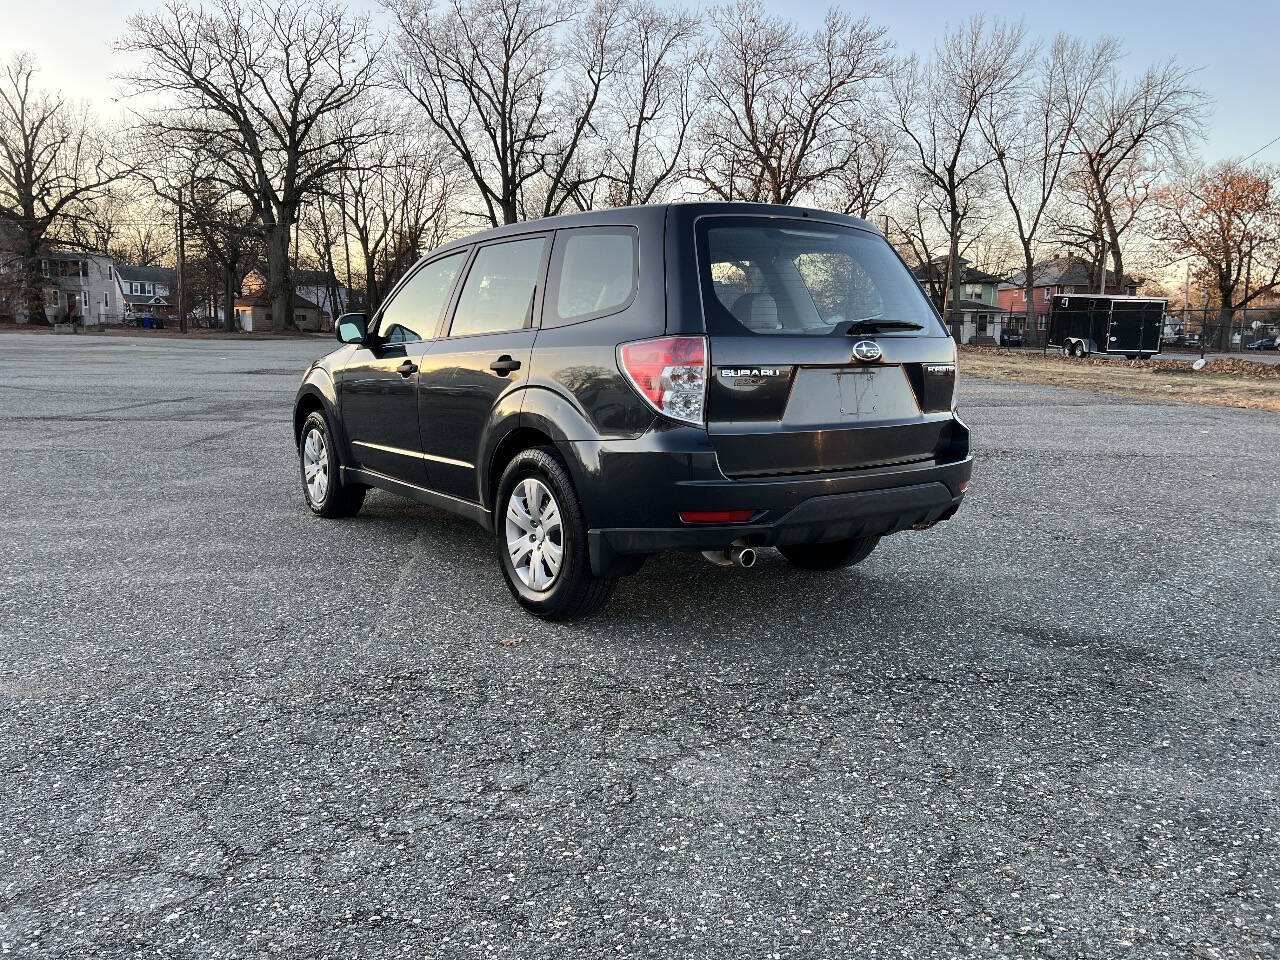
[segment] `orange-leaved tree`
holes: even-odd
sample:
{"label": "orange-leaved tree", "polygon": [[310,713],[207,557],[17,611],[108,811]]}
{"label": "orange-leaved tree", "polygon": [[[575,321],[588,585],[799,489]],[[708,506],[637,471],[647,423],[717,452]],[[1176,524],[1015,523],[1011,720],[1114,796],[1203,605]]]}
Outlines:
{"label": "orange-leaved tree", "polygon": [[1158,236],[1165,242],[1176,259],[1190,260],[1199,279],[1218,293],[1219,305],[1219,345],[1226,346],[1234,312],[1259,298],[1280,289],[1280,167],[1262,164],[1247,166],[1228,159],[1206,169],[1186,171],[1158,192]]}

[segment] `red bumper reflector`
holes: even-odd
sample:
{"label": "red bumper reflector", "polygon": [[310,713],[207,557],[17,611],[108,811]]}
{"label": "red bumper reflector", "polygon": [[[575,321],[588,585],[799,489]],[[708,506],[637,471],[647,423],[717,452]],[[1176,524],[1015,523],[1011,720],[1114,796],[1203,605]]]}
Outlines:
{"label": "red bumper reflector", "polygon": [[967,489],[969,484],[969,480],[965,480],[958,483],[958,488],[959,492],[964,493]]}
{"label": "red bumper reflector", "polygon": [[682,511],[678,514],[683,522],[691,524],[738,523],[747,522],[757,512],[754,508],[744,510],[706,511]]}

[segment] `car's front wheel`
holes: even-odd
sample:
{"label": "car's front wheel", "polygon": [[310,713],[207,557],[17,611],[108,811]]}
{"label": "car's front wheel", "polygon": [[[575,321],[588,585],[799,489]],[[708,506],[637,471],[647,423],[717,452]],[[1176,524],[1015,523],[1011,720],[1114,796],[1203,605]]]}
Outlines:
{"label": "car's front wheel", "polygon": [[794,565],[803,569],[819,571],[827,571],[853,566],[865,559],[871,554],[880,540],[879,536],[871,536],[823,543],[787,545],[778,548],[784,557]]}
{"label": "car's front wheel", "polygon": [[569,620],[587,616],[608,602],[617,580],[594,576],[590,568],[585,520],[567,470],[549,450],[535,448],[520,452],[506,467],[499,482],[494,522],[497,553],[506,583],[517,601],[529,612],[546,620]]}
{"label": "car's front wheel", "polygon": [[332,435],[325,418],[320,411],[312,411],[305,420],[299,436],[299,461],[304,498],[313,513],[326,518],[352,516],[361,509],[366,491],[365,487],[342,482]]}

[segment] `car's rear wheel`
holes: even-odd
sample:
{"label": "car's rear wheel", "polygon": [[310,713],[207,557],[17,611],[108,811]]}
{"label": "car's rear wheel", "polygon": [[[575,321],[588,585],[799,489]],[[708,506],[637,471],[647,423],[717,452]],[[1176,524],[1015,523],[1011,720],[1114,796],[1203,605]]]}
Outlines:
{"label": "car's rear wheel", "polygon": [[567,620],[585,617],[605,604],[614,590],[616,579],[594,576],[590,567],[585,520],[569,475],[557,458],[547,449],[535,448],[519,452],[506,467],[499,482],[494,521],[496,546],[504,578],[515,599],[530,613],[547,620]]}
{"label": "car's rear wheel", "polygon": [[321,411],[312,411],[305,420],[299,435],[299,461],[304,498],[313,513],[328,518],[351,516],[358,512],[362,505],[366,491],[365,487],[342,482],[331,431]]}
{"label": "car's rear wheel", "polygon": [[880,540],[879,536],[872,536],[821,543],[788,545],[780,546],[779,550],[786,559],[794,565],[803,569],[819,571],[826,571],[850,567],[859,563],[871,554]]}

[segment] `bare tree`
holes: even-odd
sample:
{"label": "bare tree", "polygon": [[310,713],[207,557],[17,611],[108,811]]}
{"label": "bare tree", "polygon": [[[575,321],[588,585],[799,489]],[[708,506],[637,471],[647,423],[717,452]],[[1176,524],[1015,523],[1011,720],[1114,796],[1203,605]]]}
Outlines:
{"label": "bare tree", "polygon": [[[198,6],[189,0],[169,0],[157,13],[133,15],[118,49],[144,55],[146,64],[128,77],[134,94],[158,94],[166,105],[153,109],[148,122],[161,136],[202,137],[226,161],[209,174],[212,181],[247,198],[264,232],[273,330],[282,330],[293,314],[293,285],[290,270],[292,235],[301,205],[324,181],[340,171],[352,147],[373,134],[372,125],[358,109],[375,81],[379,49],[372,39],[368,17],[351,15],[344,5],[328,0],[245,0],[215,0],[212,7]],[[365,118],[357,123],[341,122],[351,116]]]}
{"label": "bare tree", "polygon": [[44,286],[40,261],[41,252],[50,243],[75,243],[74,225],[77,216],[130,173],[128,165],[120,161],[83,107],[69,104],[63,98],[34,87],[36,67],[29,55],[17,54],[0,71],[0,225],[5,225],[17,241],[26,318],[30,320],[44,320]]}
{"label": "bare tree", "polygon": [[330,188],[330,197],[336,200],[345,228],[354,240],[363,278],[366,310],[375,311],[398,279],[428,249],[444,240],[450,228],[450,205],[462,186],[463,177],[451,148],[415,125],[411,118],[386,119],[387,132],[358,148],[350,159],[340,184]]}
{"label": "bare tree", "polygon": [[866,121],[849,131],[851,146],[844,164],[833,173],[829,186],[821,193],[826,206],[852,216],[868,219],[902,189],[904,158],[901,133],[896,128],[882,121],[869,117]]}
{"label": "bare tree", "polygon": [[1184,172],[1156,194],[1159,213],[1158,235],[1177,257],[1192,261],[1198,279],[1216,292],[1219,303],[1219,346],[1226,348],[1234,313],[1256,299],[1280,290],[1280,168],[1267,165],[1248,167],[1230,159],[1209,168]]}
{"label": "bare tree", "polygon": [[[1061,34],[1056,37],[1045,56],[1038,61],[1032,86],[1020,98],[989,98],[979,116],[981,128],[995,163],[995,174],[1021,248],[1025,301],[1032,304],[1035,286],[1034,265],[1039,244],[1049,219],[1063,173],[1068,171],[1071,140],[1087,101],[1119,57],[1119,46],[1113,39],[1102,39],[1091,45]],[[1033,339],[1036,333],[1029,309],[1025,335]]]}
{"label": "bare tree", "polygon": [[176,208],[156,191],[154,183],[147,174],[148,168],[156,159],[143,153],[133,159],[138,173],[111,185],[100,197],[79,206],[70,219],[69,230],[73,245],[101,253],[122,264],[146,267],[159,265],[173,254],[175,247]]}
{"label": "bare tree", "polygon": [[996,103],[1005,103],[1021,94],[1029,67],[1038,52],[1027,42],[1024,25],[998,21],[989,23],[979,15],[946,32],[930,63],[922,64],[912,55],[895,71],[891,85],[894,116],[906,138],[913,164],[946,200],[948,250],[946,299],[953,331],[958,323],[961,276],[959,257],[964,224],[964,201],[983,189],[983,178],[995,158],[981,136],[980,117]]}
{"label": "bare tree", "polygon": [[737,0],[736,4],[711,11],[713,46],[703,65],[700,93],[708,105],[697,135],[697,158],[690,173],[706,192],[721,199],[790,203],[843,169],[859,143],[848,133],[865,119],[870,82],[884,74],[889,64],[886,30],[833,8],[812,36],[804,35],[793,22],[766,14],[760,0]]}
{"label": "bare tree", "polygon": [[307,253],[299,256],[308,262],[308,270],[313,266],[324,278],[324,293],[316,303],[328,312],[331,319],[335,321],[349,308],[349,304],[343,297],[339,288],[335,252],[343,240],[346,226],[341,205],[342,192],[328,189],[315,197],[300,215],[300,230]]}
{"label": "bare tree", "polygon": [[624,9],[622,0],[595,0],[584,15],[576,20],[565,44],[561,46],[560,88],[553,97],[560,106],[552,114],[556,119],[542,163],[544,176],[540,182],[541,207],[529,212],[541,216],[559,215],[585,189],[601,182],[603,166],[583,148],[594,130],[602,93],[606,84],[617,76],[621,62],[618,38]]}
{"label": "bare tree", "polygon": [[202,144],[196,143],[187,148],[182,161],[186,169],[170,179],[176,191],[170,202],[182,199],[186,209],[186,221],[196,252],[202,252],[218,277],[219,297],[223,306],[223,328],[230,333],[237,330],[235,306],[242,280],[253,264],[260,260],[263,250],[263,233],[254,206],[239,193],[220,189],[217,167],[225,163],[225,159],[210,155]]}
{"label": "bare tree", "polygon": [[99,196],[78,205],[78,213],[71,217],[68,227],[76,246],[108,256],[119,250],[125,221],[131,221],[137,214],[139,206],[145,201],[138,184],[124,181],[109,186]]}
{"label": "bare tree", "polygon": [[[920,170],[910,171],[903,184],[903,201],[893,204],[893,212],[886,215],[889,227],[887,237],[908,262],[919,269],[924,290],[940,311],[944,310],[949,297],[950,264],[961,262],[980,238],[982,229],[991,220],[982,209],[981,201],[986,198],[974,194],[972,181],[961,186],[952,198]],[[953,204],[965,229],[953,253],[949,254]]]}
{"label": "bare tree", "polygon": [[1201,133],[1208,98],[1192,83],[1193,72],[1171,61],[1151,67],[1133,82],[1122,81],[1115,67],[1093,88],[1072,131],[1072,151],[1089,183],[1088,194],[1097,207],[1117,283],[1124,283],[1123,241],[1149,191],[1152,177],[1142,175],[1188,152]]}
{"label": "bare tree", "polygon": [[934,270],[947,243],[946,227],[948,220],[945,201],[940,201],[931,185],[918,176],[906,180],[904,193],[910,200],[896,206],[895,212],[887,216],[888,226],[886,237],[908,263],[919,270],[922,285],[927,296],[940,310],[946,299],[946,272]]}
{"label": "bare tree", "polygon": [[[484,206],[483,216],[493,225],[518,221],[523,216],[558,212],[597,171],[584,173],[578,161],[605,83],[617,67],[611,36],[619,25],[618,0],[599,0],[576,22],[566,0],[449,0],[439,13],[428,0],[386,0],[399,25],[396,76],[402,87],[421,107],[466,170]],[[572,25],[572,41],[561,42]]]}
{"label": "bare tree", "polygon": [[623,54],[616,79],[605,95],[598,127],[604,140],[603,176],[607,184],[607,201],[614,206],[649,203],[679,176],[686,156],[687,137],[697,109],[692,84],[699,57],[696,45],[700,32],[697,19],[684,10],[667,8],[648,0],[631,0],[624,10],[624,21],[618,43]]}

